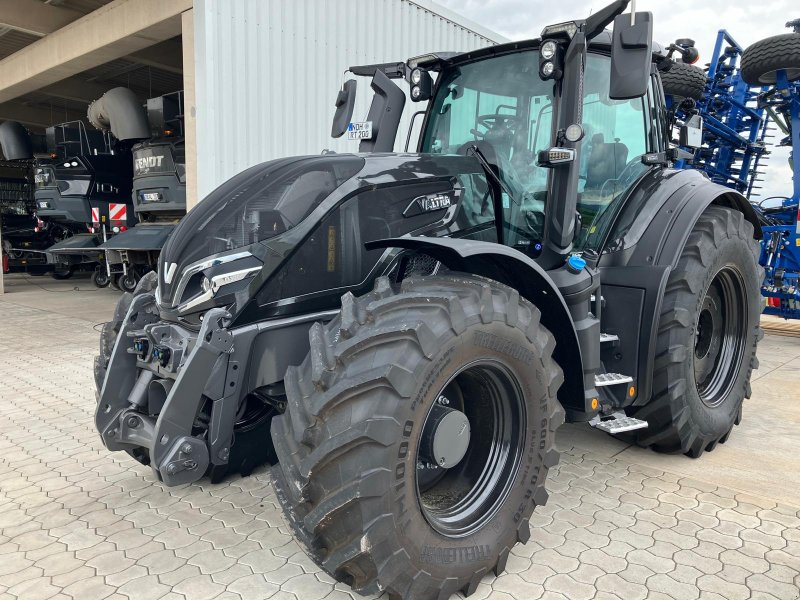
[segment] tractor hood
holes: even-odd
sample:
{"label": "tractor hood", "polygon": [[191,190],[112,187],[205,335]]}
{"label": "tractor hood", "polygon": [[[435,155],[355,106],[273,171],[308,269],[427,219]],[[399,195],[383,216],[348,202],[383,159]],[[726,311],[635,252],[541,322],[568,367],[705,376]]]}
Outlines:
{"label": "tractor hood", "polygon": [[226,307],[235,314],[252,304],[293,303],[299,296],[348,287],[353,283],[365,280],[382,251],[366,254],[363,242],[416,232],[453,214],[460,188],[457,179],[484,172],[474,157],[421,154],[331,154],[280,159],[257,165],[232,178],[203,199],[177,226],[161,252],[157,300],[164,319],[181,319],[216,306]]}
{"label": "tractor hood", "polygon": [[159,298],[164,306],[179,308],[184,312],[202,304],[194,301],[203,294],[203,278],[210,274],[205,271],[234,261],[238,272],[242,268],[253,269],[248,275],[252,277],[263,262],[265,248],[259,247],[261,243],[294,229],[343,183],[360,171],[365,161],[357,155],[332,155],[286,158],[267,162],[247,169],[220,186],[200,202],[178,225],[162,251],[159,269]]}

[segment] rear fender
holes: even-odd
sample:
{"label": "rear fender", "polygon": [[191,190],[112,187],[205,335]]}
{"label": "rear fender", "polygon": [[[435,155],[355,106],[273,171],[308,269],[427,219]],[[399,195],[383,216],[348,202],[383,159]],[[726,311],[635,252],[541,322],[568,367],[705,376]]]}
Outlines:
{"label": "rear fender", "polygon": [[[602,358],[606,367],[629,373],[637,373],[638,391],[633,401],[635,405],[644,404],[650,400],[658,329],[663,300],[670,273],[676,267],[690,235],[701,215],[712,205],[722,206],[742,212],[745,219],[753,225],[755,239],[761,239],[761,230],[757,214],[747,199],[736,191],[710,181],[699,170],[667,171],[665,177],[654,181],[651,188],[644,190],[647,199],[636,207],[637,215],[624,238],[623,249],[603,254],[600,264],[603,296],[609,300],[643,289],[644,295],[636,308],[625,302],[611,301],[606,303],[603,313],[604,331],[618,327],[611,333],[619,333],[621,346]],[[618,364],[613,357],[624,357]],[[617,398],[620,403],[631,399]]]}
{"label": "rear fender", "polygon": [[407,249],[423,253],[439,261],[449,269],[488,278],[514,288],[541,311],[541,323],[551,331],[556,339],[554,358],[564,372],[565,381],[559,392],[559,399],[565,408],[584,412],[584,388],[582,360],[578,338],[569,310],[559,290],[545,270],[519,251],[495,243],[453,238],[406,237],[377,240],[364,244],[368,250],[391,247]]}

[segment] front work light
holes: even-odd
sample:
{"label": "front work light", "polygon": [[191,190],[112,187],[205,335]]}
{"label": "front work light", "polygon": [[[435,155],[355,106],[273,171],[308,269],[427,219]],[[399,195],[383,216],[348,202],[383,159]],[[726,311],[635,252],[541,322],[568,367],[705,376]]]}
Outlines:
{"label": "front work light", "polygon": [[542,80],[552,79],[557,80],[561,79],[563,72],[563,51],[556,40],[546,40],[541,43],[539,54],[539,75]]}
{"label": "front work light", "polygon": [[557,48],[557,44],[553,41],[546,41],[541,47],[540,51],[542,58],[548,61],[552,60],[555,55]]}
{"label": "front work light", "polygon": [[411,85],[410,94],[412,101],[418,102],[427,100],[431,98],[433,90],[433,80],[429,72],[420,68],[415,68],[409,73],[408,80]]}

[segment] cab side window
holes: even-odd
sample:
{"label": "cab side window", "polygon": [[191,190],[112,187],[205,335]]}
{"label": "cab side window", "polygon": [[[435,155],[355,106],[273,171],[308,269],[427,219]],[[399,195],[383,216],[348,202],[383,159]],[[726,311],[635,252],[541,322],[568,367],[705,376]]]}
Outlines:
{"label": "cab side window", "polygon": [[629,100],[612,100],[609,96],[609,57],[589,53],[585,70],[583,116],[584,137],[581,143],[578,210],[581,214],[585,236],[594,234],[603,215],[613,202],[632,186],[647,169],[640,158],[648,151],[648,125],[649,113],[646,96]]}

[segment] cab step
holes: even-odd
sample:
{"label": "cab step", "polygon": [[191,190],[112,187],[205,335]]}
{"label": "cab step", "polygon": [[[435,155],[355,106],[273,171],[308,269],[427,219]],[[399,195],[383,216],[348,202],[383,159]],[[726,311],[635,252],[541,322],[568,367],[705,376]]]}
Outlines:
{"label": "cab step", "polygon": [[601,373],[595,375],[595,387],[599,387],[615,385],[629,383],[633,381],[632,377],[627,375],[616,373]]}
{"label": "cab step", "polygon": [[588,423],[593,427],[611,434],[617,434],[645,428],[649,427],[646,421],[627,416],[623,411],[618,411],[609,416],[603,417],[598,414]]}
{"label": "cab step", "polygon": [[619,337],[615,334],[610,334],[602,332],[600,334],[600,342],[602,343],[606,343],[615,342],[619,340]]}

